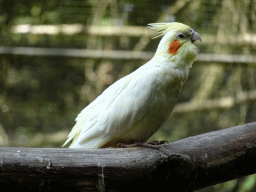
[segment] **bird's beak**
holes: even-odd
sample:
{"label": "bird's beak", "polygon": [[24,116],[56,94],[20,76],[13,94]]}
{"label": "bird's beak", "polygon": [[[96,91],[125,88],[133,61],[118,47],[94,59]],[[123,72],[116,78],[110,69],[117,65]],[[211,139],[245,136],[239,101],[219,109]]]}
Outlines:
{"label": "bird's beak", "polygon": [[199,39],[202,43],[202,39],[200,35],[198,35],[200,34],[195,31],[193,31],[192,34],[191,38],[191,42],[193,43],[197,40]]}

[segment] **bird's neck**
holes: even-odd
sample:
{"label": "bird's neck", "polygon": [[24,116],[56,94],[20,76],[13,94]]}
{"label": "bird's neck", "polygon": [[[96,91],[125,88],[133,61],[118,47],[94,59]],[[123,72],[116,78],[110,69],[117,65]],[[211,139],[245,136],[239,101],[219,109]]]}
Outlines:
{"label": "bird's neck", "polygon": [[192,65],[194,61],[194,59],[190,60],[185,60],[187,59],[182,58],[182,56],[177,54],[173,55],[161,53],[157,52],[153,58],[156,62],[163,65],[167,65],[171,68],[174,68],[182,70],[186,70],[192,67]]}
{"label": "bird's neck", "polygon": [[153,65],[156,66],[160,67],[165,75],[163,76],[166,78],[166,82],[171,81],[176,81],[176,80],[180,81],[184,83],[187,79],[189,74],[190,68],[189,66],[183,67],[181,67],[174,62],[174,61],[167,59],[163,57],[153,57],[152,60],[151,59]]}

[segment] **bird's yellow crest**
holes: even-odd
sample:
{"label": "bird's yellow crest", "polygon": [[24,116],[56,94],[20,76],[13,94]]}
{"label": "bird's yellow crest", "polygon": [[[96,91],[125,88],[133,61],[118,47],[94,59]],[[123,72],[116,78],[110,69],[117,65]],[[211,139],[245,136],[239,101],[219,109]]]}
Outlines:
{"label": "bird's yellow crest", "polygon": [[149,25],[151,29],[155,29],[157,32],[156,36],[152,38],[152,39],[160,37],[165,35],[167,32],[172,31],[179,31],[177,30],[187,32],[190,30],[190,27],[187,25],[177,22],[173,22],[171,23],[151,23],[147,25]]}

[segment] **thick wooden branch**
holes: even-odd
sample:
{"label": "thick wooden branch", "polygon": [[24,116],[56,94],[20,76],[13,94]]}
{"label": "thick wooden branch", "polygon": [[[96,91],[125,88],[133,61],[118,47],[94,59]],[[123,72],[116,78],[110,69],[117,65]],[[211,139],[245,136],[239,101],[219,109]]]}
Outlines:
{"label": "thick wooden branch", "polygon": [[256,173],[256,122],[204,134],[186,138],[163,146],[161,149],[157,150],[142,148],[126,148],[118,149],[114,148],[98,149],[78,149],[56,148],[18,148],[6,147],[0,148],[0,185],[16,188],[37,189],[47,189],[58,190],[71,188],[72,190],[77,189],[90,190],[98,188],[99,191],[109,190],[136,191],[139,189],[143,191],[164,190],[167,188],[177,191],[189,191],[201,188],[251,174]]}

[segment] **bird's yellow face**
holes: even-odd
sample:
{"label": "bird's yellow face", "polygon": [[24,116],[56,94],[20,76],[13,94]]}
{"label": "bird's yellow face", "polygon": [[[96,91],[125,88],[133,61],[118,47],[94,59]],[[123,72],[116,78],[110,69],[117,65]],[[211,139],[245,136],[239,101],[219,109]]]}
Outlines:
{"label": "bird's yellow face", "polygon": [[169,54],[173,54],[173,55],[177,54],[177,51],[185,44],[187,46],[192,43],[194,43],[197,39],[201,40],[201,38],[199,34],[192,29],[188,29],[184,30],[178,30],[171,35],[170,39],[169,43],[168,41],[169,46],[168,50]]}
{"label": "bird's yellow face", "polygon": [[[160,59],[166,59],[170,60],[174,62],[179,59],[179,67],[180,66],[184,65],[181,63],[187,62],[188,65],[195,60],[198,50],[194,43],[198,38],[201,42],[202,40],[199,34],[188,26],[184,24],[175,22],[173,23],[163,23],[149,24],[153,27],[152,28],[156,29],[158,33],[157,37],[162,36],[164,36],[163,37],[159,44],[158,48],[156,52],[156,56]],[[181,62],[180,61],[181,57],[185,61]]]}

